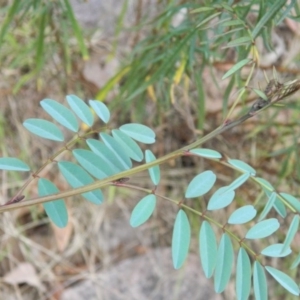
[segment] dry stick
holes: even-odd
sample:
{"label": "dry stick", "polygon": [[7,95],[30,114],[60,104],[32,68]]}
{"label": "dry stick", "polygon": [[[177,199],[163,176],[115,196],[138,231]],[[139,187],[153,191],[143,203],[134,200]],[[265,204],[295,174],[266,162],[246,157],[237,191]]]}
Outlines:
{"label": "dry stick", "polygon": [[76,195],[91,191],[105,186],[113,184],[120,179],[145,170],[157,165],[164,163],[169,160],[184,155],[182,154],[200,145],[218,135],[242,123],[257,114],[266,109],[273,104],[291,95],[300,89],[300,80],[293,80],[282,84],[275,80],[271,80],[265,91],[268,101],[260,98],[254,103],[249,112],[244,115],[235,121],[225,121],[223,124],[207,135],[191,144],[164,156],[156,160],[151,162],[117,174],[82,187],[59,193],[48,196],[40,197],[22,202],[9,204],[10,205],[0,206],[0,212],[2,212],[28,206],[51,201]]}

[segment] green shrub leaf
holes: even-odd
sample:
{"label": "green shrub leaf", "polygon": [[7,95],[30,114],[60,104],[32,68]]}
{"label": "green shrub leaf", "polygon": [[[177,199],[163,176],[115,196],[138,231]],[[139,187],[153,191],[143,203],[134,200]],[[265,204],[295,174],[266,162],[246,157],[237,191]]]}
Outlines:
{"label": "green shrub leaf", "polygon": [[[94,182],[94,179],[81,167],[71,162],[65,161],[60,161],[58,164],[59,169],[62,174],[71,187],[76,188],[89,184]],[[87,192],[82,194],[83,197],[89,201],[95,204],[100,204],[102,203],[104,199],[101,190],[92,190],[94,191]]]}
{"label": "green shrub leaf", "polygon": [[30,171],[30,167],[25,163],[19,159],[10,157],[4,157],[0,158],[0,168],[1,170],[18,171],[24,172],[25,171]]}
{"label": "green shrub leaf", "polygon": [[145,144],[151,144],[155,142],[155,134],[153,130],[148,127],[144,125],[133,123],[129,124],[122,125],[119,129],[126,134],[130,137],[136,140]]}
{"label": "green shrub leaf", "polygon": [[[60,228],[62,228],[66,226],[68,222],[68,216],[66,206],[63,199],[61,199],[50,202],[43,203],[43,206],[49,219],[57,226]],[[41,177],[38,181],[38,192],[39,196],[45,196],[57,193],[59,192],[58,188],[51,182],[49,180],[42,178]]]}
{"label": "green shrub leaf", "polygon": [[51,99],[45,99],[40,102],[40,103],[44,110],[56,121],[70,130],[74,132],[77,132],[79,128],[79,125],[77,120],[75,116],[70,109],[69,109],[63,105],[56,101]]}
{"label": "green shrub leaf", "polygon": [[[159,184],[160,180],[160,170],[159,166],[155,166],[148,169],[150,177],[154,185],[157,186]],[[156,160],[156,158],[153,153],[149,150],[146,150],[145,153],[145,157],[146,163],[152,162],[152,161]]]}
{"label": "green shrub leaf", "polygon": [[134,160],[139,162],[142,161],[144,156],[142,151],[138,144],[131,138],[120,130],[114,129],[113,131],[112,129],[112,134],[115,140],[119,143],[130,158]]}
{"label": "green shrub leaf", "polygon": [[214,286],[215,292],[220,293],[224,290],[229,281],[231,274],[234,254],[232,244],[230,239],[226,233],[224,234],[223,234],[220,242],[217,254],[216,266],[215,270],[214,279]]}
{"label": "green shrub leaf", "polygon": [[216,264],[217,252],[217,244],[215,234],[211,226],[207,221],[203,221],[199,234],[199,250],[201,262],[204,273],[207,278],[210,278],[213,274],[214,269]]}
{"label": "green shrub leaf", "polygon": [[247,300],[249,296],[251,287],[251,266],[249,257],[247,253],[244,248],[240,248],[238,255],[236,269],[236,296],[238,300]]}
{"label": "green shrub leaf", "polygon": [[89,103],[90,105],[94,110],[99,117],[104,123],[108,123],[110,118],[110,112],[107,106],[102,102],[98,100],[89,100]]}
{"label": "green shrub leaf", "polygon": [[230,224],[243,224],[248,222],[253,219],[256,215],[257,212],[255,208],[251,205],[246,205],[234,211],[230,216],[228,222]]}
{"label": "green shrub leaf", "polygon": [[191,235],[191,231],[189,222],[186,214],[183,210],[179,210],[178,214],[177,214],[173,230],[172,243],[172,255],[173,265],[175,269],[179,269],[183,264],[187,256],[189,248]]}
{"label": "green shrub leaf", "polygon": [[64,137],[60,129],[54,124],[48,121],[40,119],[36,119],[32,118],[33,119],[27,119],[23,124],[24,127],[32,133],[38,136],[55,141],[64,141]]}
{"label": "green shrub leaf", "polygon": [[131,215],[130,221],[130,225],[133,227],[137,227],[141,225],[147,221],[149,219],[153,212],[155,208],[156,204],[156,196],[152,194],[148,195],[139,201],[137,205],[134,208]]}
{"label": "green shrub leaf", "polygon": [[187,198],[193,198],[201,196],[208,192],[213,186],[216,180],[216,176],[212,171],[208,170],[209,171],[204,171],[203,173],[199,174],[195,177],[193,179],[189,184],[186,191],[185,196]]}
{"label": "green shrub leaf", "polygon": [[295,283],[293,279],[281,271],[269,266],[265,266],[266,269],[278,283],[294,295],[299,296],[299,288],[297,284]]}
{"label": "green shrub leaf", "polygon": [[191,153],[198,155],[202,157],[216,159],[222,158],[222,155],[218,152],[214,150],[202,148],[198,148],[190,150]]}
{"label": "green shrub leaf", "polygon": [[255,299],[262,300],[268,300],[268,289],[267,282],[264,270],[260,263],[257,261],[254,262],[253,273],[253,283]]}
{"label": "green shrub leaf", "polygon": [[67,95],[66,98],[69,105],[75,113],[80,119],[81,120],[90,127],[92,126],[94,122],[94,118],[90,108],[84,101],[75,95]]}
{"label": "green shrub leaf", "polygon": [[222,80],[223,80],[230,76],[239,70],[246,65],[252,60],[247,58],[242,60],[237,63],[232,67],[223,75]]}
{"label": "green shrub leaf", "polygon": [[247,233],[245,237],[245,238],[250,239],[255,239],[264,238],[271,235],[272,234],[280,227],[280,225],[277,219],[273,218],[269,218],[271,219],[264,220],[254,225]]}
{"label": "green shrub leaf", "polygon": [[228,189],[228,186],[227,186],[219,188],[214,194],[213,194],[208,203],[207,209],[210,210],[215,210],[223,208],[229,205],[233,200],[235,196],[235,194],[234,190]]}

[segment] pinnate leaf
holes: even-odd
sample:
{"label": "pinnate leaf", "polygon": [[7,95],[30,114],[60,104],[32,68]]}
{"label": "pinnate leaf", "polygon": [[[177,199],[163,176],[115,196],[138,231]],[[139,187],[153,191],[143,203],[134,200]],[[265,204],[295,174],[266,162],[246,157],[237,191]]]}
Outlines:
{"label": "pinnate leaf", "polygon": [[202,157],[216,159],[218,159],[222,157],[222,155],[218,152],[214,150],[202,148],[198,148],[190,150],[190,154],[191,153],[198,155]]}
{"label": "pinnate leaf", "polygon": [[253,176],[255,176],[256,172],[251,166],[244,162],[239,160],[233,159],[229,159],[228,162],[230,164],[236,168],[244,172],[248,172]]}
{"label": "pinnate leaf", "polygon": [[268,300],[268,289],[267,282],[264,270],[260,263],[257,261],[254,262],[253,273],[253,283],[255,299],[260,300]]}
{"label": "pinnate leaf", "polygon": [[248,222],[253,219],[256,215],[257,212],[255,208],[251,205],[247,205],[242,207],[241,207],[233,212],[230,216],[228,222],[230,224],[243,224]]}
{"label": "pinnate leaf", "polygon": [[[160,170],[159,166],[155,166],[148,169],[150,177],[154,185],[158,186],[160,179]],[[146,163],[152,162],[152,161],[156,160],[156,158],[153,153],[149,150],[147,150],[146,149],[145,154]]]}
{"label": "pinnate leaf", "polygon": [[263,238],[269,236],[275,232],[280,226],[280,225],[277,219],[273,218],[269,218],[271,219],[264,220],[256,224],[251,228],[250,228],[245,237],[248,239],[256,239]]}
{"label": "pinnate leaf", "polygon": [[208,203],[207,209],[210,210],[215,210],[223,208],[229,205],[233,200],[235,196],[235,192],[232,190],[227,187],[229,186],[227,186],[219,188],[214,194],[213,194]]}
{"label": "pinnate leaf", "polygon": [[145,144],[151,144],[155,142],[155,134],[153,130],[146,126],[141,124],[131,123],[132,124],[127,124],[123,125],[119,128],[121,131],[129,136],[134,139]]}
{"label": "pinnate leaf", "polygon": [[249,296],[250,292],[251,284],[251,266],[249,257],[247,253],[244,248],[240,248],[238,255],[236,270],[236,296],[238,300],[247,300]]}
{"label": "pinnate leaf", "polygon": [[89,103],[90,105],[94,110],[99,117],[104,123],[108,123],[108,122],[110,118],[110,112],[108,108],[103,102],[96,100],[89,100]]}
{"label": "pinnate leaf", "polygon": [[0,159],[0,168],[1,170],[18,171],[22,171],[20,172],[26,171],[30,171],[30,167],[25,163],[19,159],[10,157],[3,157],[1,158]]}

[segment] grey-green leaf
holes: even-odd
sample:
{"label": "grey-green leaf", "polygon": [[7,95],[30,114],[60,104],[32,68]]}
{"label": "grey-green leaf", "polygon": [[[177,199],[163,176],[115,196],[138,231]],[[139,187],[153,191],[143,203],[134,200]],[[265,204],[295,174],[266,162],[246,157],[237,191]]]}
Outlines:
{"label": "grey-green leaf", "polygon": [[253,283],[255,299],[258,300],[268,300],[268,289],[267,282],[264,270],[260,263],[257,261],[254,262],[253,273]]}
{"label": "grey-green leaf", "polygon": [[258,219],[258,221],[259,221],[263,220],[272,208],[274,204],[277,197],[277,194],[274,192],[273,191],[270,195],[268,200],[263,210]]}
{"label": "grey-green leaf", "polygon": [[120,144],[111,136],[105,133],[100,133],[100,136],[102,140],[105,144],[114,154],[117,159],[124,169],[125,170],[130,169],[132,166],[132,162],[126,152]]}
{"label": "grey-green leaf", "polygon": [[156,196],[152,194],[148,195],[139,201],[137,205],[134,208],[131,215],[130,221],[130,225],[133,227],[137,227],[141,225],[147,221],[149,219],[153,212],[155,208],[156,204]]}
{"label": "grey-green leaf", "polygon": [[139,162],[142,161],[144,156],[142,151],[138,144],[131,138],[120,130],[114,129],[113,131],[112,129],[112,134],[115,140],[119,143],[130,158],[134,160]]}
{"label": "grey-green leaf", "polygon": [[[66,206],[63,199],[59,199],[54,201],[43,203],[43,206],[49,219],[57,226],[60,228],[62,228],[66,226],[68,222],[68,216]],[[58,189],[53,183],[46,179],[42,178],[41,177],[38,181],[38,192],[39,196],[45,196],[58,193],[59,191]]]}
{"label": "grey-green leaf", "polygon": [[217,159],[222,158],[222,155],[218,152],[214,150],[202,148],[198,148],[190,150],[190,154],[191,153],[198,155],[202,157],[214,159]]}
{"label": "grey-green leaf", "polygon": [[233,200],[235,196],[235,194],[234,190],[228,189],[228,186],[227,186],[219,188],[214,194],[213,194],[208,203],[207,209],[210,210],[215,210],[223,208],[229,205]]}
{"label": "grey-green leaf", "polygon": [[151,144],[155,142],[155,134],[153,130],[146,126],[141,124],[131,123],[132,124],[127,124],[123,125],[119,128],[122,132],[126,134],[130,137],[140,142],[147,144]]}
{"label": "grey-green leaf", "polygon": [[250,292],[251,284],[251,266],[249,257],[247,253],[244,248],[240,248],[238,255],[237,261],[236,272],[236,296],[238,300],[247,300],[249,296]]}
{"label": "grey-green leaf", "polygon": [[291,195],[287,193],[280,193],[280,195],[284,197],[289,203],[290,204],[296,209],[299,214],[300,211],[300,201],[298,199]]}
{"label": "grey-green leaf", "polygon": [[[160,180],[160,169],[158,165],[156,166],[154,166],[148,169],[150,177],[154,185],[156,186],[159,184]],[[156,158],[153,153],[149,150],[146,150],[145,153],[145,157],[146,163],[149,163],[156,160]]]}
{"label": "grey-green leaf", "polygon": [[25,163],[19,159],[10,157],[4,157],[0,158],[0,168],[1,170],[18,171],[24,172],[26,171],[30,171],[30,167]]}
{"label": "grey-green leaf", "polygon": [[90,108],[84,101],[75,95],[67,95],[66,98],[69,105],[78,117],[86,124],[90,127],[92,126],[94,122],[94,118]]}
{"label": "grey-green leaf", "polygon": [[186,214],[181,208],[177,214],[173,230],[172,243],[172,255],[173,265],[175,269],[179,269],[183,264],[187,256],[189,248],[190,243],[191,231],[189,222]]}
{"label": "grey-green leaf", "polygon": [[102,179],[110,176],[114,174],[114,172],[106,162],[100,157],[96,154],[88,150],[82,149],[74,149],[72,152],[75,157],[82,167],[87,170],[90,174],[99,179]]}
{"label": "grey-green leaf", "polygon": [[255,208],[251,205],[248,205],[241,207],[233,212],[230,216],[228,220],[228,223],[231,224],[243,224],[248,222],[253,219],[256,215],[257,212]]}
{"label": "grey-green leaf", "polygon": [[234,254],[232,245],[231,241],[229,237],[225,232],[222,236],[219,246],[217,254],[217,258],[215,271],[214,278],[214,286],[215,292],[219,293],[223,292],[230,279],[232,268]]}
{"label": "grey-green leaf", "polygon": [[269,218],[271,219],[264,220],[256,224],[251,228],[250,228],[245,237],[245,238],[250,239],[256,239],[263,238],[269,236],[275,232],[280,226],[280,225],[277,219],[273,218]]}
{"label": "grey-green leaf", "polygon": [[285,238],[282,250],[282,252],[286,252],[284,251],[290,248],[289,247],[295,236],[298,230],[299,226],[299,215],[295,215],[290,225],[288,232],[286,234],[286,238]]}
{"label": "grey-green leaf", "polygon": [[108,123],[108,122],[110,118],[110,112],[107,106],[102,102],[98,100],[89,100],[89,103],[90,105],[94,110],[99,117],[104,123]]}
{"label": "grey-green leaf", "polygon": [[291,293],[294,295],[299,296],[300,291],[298,286],[292,278],[281,271],[269,266],[265,266],[266,269],[278,283]]}
{"label": "grey-green leaf", "polygon": [[243,174],[233,181],[228,187],[228,189],[234,190],[241,186],[241,185],[249,179],[250,175],[251,174],[247,172]]}
{"label": "grey-green leaf", "polygon": [[209,171],[204,171],[203,173],[199,174],[195,177],[193,179],[189,184],[185,193],[185,197],[188,198],[193,198],[201,196],[208,192],[213,186],[216,180],[216,176],[212,171],[208,170]]}
{"label": "grey-green leaf", "polygon": [[56,101],[51,99],[45,99],[40,102],[40,103],[44,110],[54,119],[59,123],[64,126],[70,130],[74,132],[77,132],[79,128],[79,125],[77,120],[75,116],[70,109],[69,109],[63,105]]}
{"label": "grey-green leaf", "polygon": [[217,250],[217,244],[215,234],[211,226],[207,221],[203,221],[199,234],[199,250],[201,262],[204,273],[207,278],[210,278],[213,274],[214,269],[216,264]]}
{"label": "grey-green leaf", "polygon": [[290,268],[290,269],[294,269],[294,268],[298,267],[298,266],[300,263],[300,253],[299,253],[296,258],[295,260],[294,258],[294,260]]}
{"label": "grey-green leaf", "polygon": [[64,137],[60,129],[54,124],[48,121],[40,119],[36,119],[32,118],[33,119],[27,119],[23,124],[24,127],[32,133],[41,137],[52,140],[57,141],[64,141]]}
{"label": "grey-green leaf", "polygon": [[[71,187],[75,188],[87,185],[94,182],[94,179],[81,167],[71,162],[65,161],[59,161],[58,164],[59,169],[64,177],[71,186]],[[89,201],[95,204],[100,204],[103,202],[104,198],[102,193],[101,190],[92,190],[94,191],[86,192],[81,195]]]}
{"label": "grey-green leaf", "polygon": [[244,172],[248,172],[253,176],[255,176],[256,172],[251,166],[244,162],[239,160],[233,159],[229,159],[228,162],[230,164],[236,168],[243,171]]}
{"label": "grey-green leaf", "polygon": [[291,249],[288,247],[285,249],[283,249],[283,244],[281,243],[276,243],[278,244],[273,244],[268,246],[261,251],[261,254],[266,256],[273,257],[283,257],[287,256],[291,253]]}

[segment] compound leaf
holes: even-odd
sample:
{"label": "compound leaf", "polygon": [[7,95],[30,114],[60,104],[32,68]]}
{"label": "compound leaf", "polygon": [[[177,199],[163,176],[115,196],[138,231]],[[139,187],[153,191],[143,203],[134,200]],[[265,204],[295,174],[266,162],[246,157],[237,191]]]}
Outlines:
{"label": "compound leaf", "polygon": [[75,116],[70,109],[69,109],[60,103],[54,100],[50,99],[45,99],[40,102],[40,103],[44,110],[54,119],[59,123],[64,126],[70,130],[74,132],[77,132],[79,128],[79,125],[77,120]]}
{"label": "compound leaf", "polygon": [[172,255],[173,265],[175,269],[179,269],[183,264],[187,256],[189,248],[191,235],[191,231],[189,222],[186,214],[181,208],[177,214],[173,230],[172,243]]}
{"label": "compound leaf", "polygon": [[96,100],[89,100],[89,103],[90,105],[99,117],[104,123],[108,123],[108,122],[110,118],[110,112],[108,108],[103,102]]}
{"label": "compound leaf", "polygon": [[30,171],[30,167],[25,163],[19,159],[10,157],[3,157],[1,158],[0,159],[0,168],[1,170],[18,171],[22,171],[20,172],[26,171]]}
{"label": "compound leaf", "polygon": [[80,119],[81,120],[90,127],[92,126],[94,122],[94,118],[90,108],[84,101],[75,95],[67,95],[66,98],[69,105],[75,113]]}
{"label": "compound leaf", "polygon": [[112,129],[112,134],[115,140],[119,143],[130,158],[134,160],[139,162],[143,160],[143,153],[141,149],[137,143],[131,138],[120,130],[114,129],[113,131]]}
{"label": "compound leaf", "polygon": [[[94,182],[94,179],[81,167],[71,162],[65,161],[60,161],[59,163],[58,161],[58,166],[62,174],[71,187],[75,188],[79,187],[84,186],[93,182]],[[101,190],[95,190],[81,194],[85,198],[89,201],[95,204],[100,204],[102,203],[104,199]]]}
{"label": "compound leaf", "polygon": [[212,275],[216,264],[217,250],[217,244],[215,234],[211,226],[207,221],[203,221],[199,234],[199,250],[201,262],[204,273],[207,278],[210,278]]}
{"label": "compound leaf", "polygon": [[213,194],[208,203],[207,209],[210,210],[215,210],[226,207],[227,206],[232,202],[235,196],[235,192],[232,190],[227,188],[229,187],[227,186],[219,188],[214,194]]}
{"label": "compound leaf", "polygon": [[238,255],[237,261],[236,272],[236,295],[238,300],[247,300],[249,296],[251,287],[251,266],[249,257],[247,253],[244,248],[240,248]]}
{"label": "compound leaf", "polygon": [[146,126],[141,124],[131,123],[132,124],[127,124],[123,125],[119,128],[122,132],[126,134],[132,138],[140,142],[147,144],[151,144],[155,142],[155,134],[153,130]]}
{"label": "compound leaf", "polygon": [[281,271],[269,266],[265,266],[266,269],[278,283],[294,295],[299,296],[299,288],[292,278]]}
{"label": "compound leaf", "polygon": [[267,282],[264,270],[260,263],[257,261],[254,262],[253,275],[253,282],[255,299],[260,300],[268,300],[268,291]]}
{"label": "compound leaf", "polygon": [[251,205],[246,205],[234,211],[230,216],[228,222],[230,224],[243,224],[248,222],[253,219],[256,215],[257,212],[255,208]]}
{"label": "compound leaf", "polygon": [[[57,226],[60,228],[62,228],[66,226],[68,222],[68,215],[65,203],[63,199],[59,199],[54,201],[43,203],[43,206],[49,219]],[[45,196],[57,193],[59,192],[58,188],[51,182],[49,180],[42,178],[41,177],[38,181],[38,192],[39,196]]]}
{"label": "compound leaf", "polygon": [[24,127],[32,133],[43,138],[52,140],[57,141],[64,141],[64,137],[60,129],[54,124],[50,122],[45,120],[32,118],[33,119],[27,119],[23,124]]}
{"label": "compound leaf", "polygon": [[185,196],[187,198],[193,198],[198,197],[205,194],[206,193],[212,188],[216,180],[216,176],[212,171],[208,170],[209,171],[204,171],[203,173],[199,174],[195,177],[193,179],[189,184],[186,191]]}
{"label": "compound leaf", "polygon": [[234,254],[232,244],[230,239],[226,233],[224,234],[223,234],[220,242],[217,254],[216,265],[214,277],[214,286],[215,292],[220,293],[224,290],[229,281],[231,274],[233,259]]}
{"label": "compound leaf", "polygon": [[273,218],[269,218],[271,219],[264,220],[256,224],[251,228],[250,228],[245,237],[245,238],[250,239],[255,239],[264,238],[271,235],[272,234],[280,227],[280,225],[277,219]]}
{"label": "compound leaf", "polygon": [[130,221],[130,225],[133,227],[137,227],[141,225],[147,221],[149,219],[153,212],[155,208],[156,204],[156,196],[152,194],[148,195],[139,201],[137,205],[134,208],[131,215]]}

